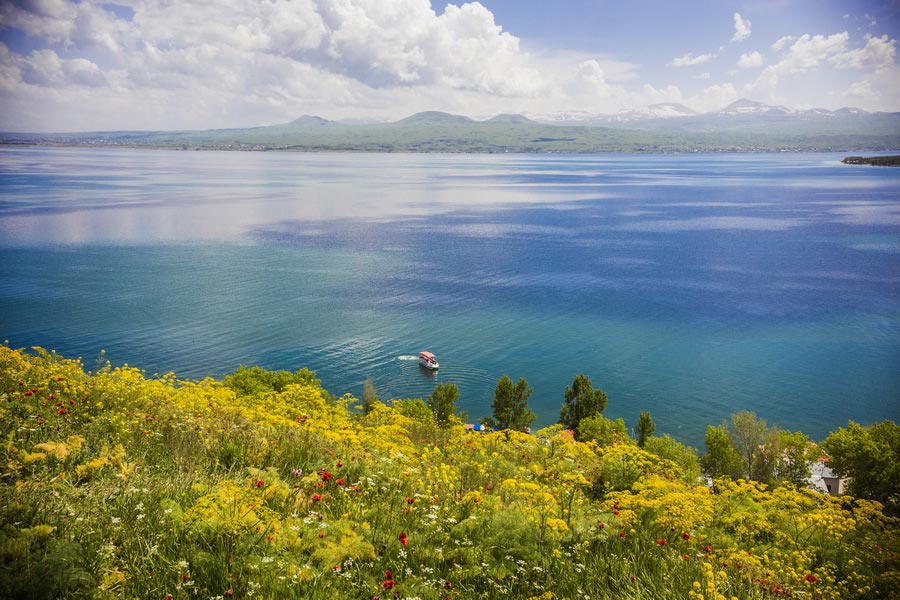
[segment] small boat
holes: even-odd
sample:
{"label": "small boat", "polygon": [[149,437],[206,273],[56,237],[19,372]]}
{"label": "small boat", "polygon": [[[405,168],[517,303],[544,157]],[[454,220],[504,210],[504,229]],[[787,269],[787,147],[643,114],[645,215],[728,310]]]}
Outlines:
{"label": "small boat", "polygon": [[425,351],[421,351],[418,355],[419,364],[423,367],[427,369],[436,370],[439,368],[439,364],[434,354],[430,352]]}

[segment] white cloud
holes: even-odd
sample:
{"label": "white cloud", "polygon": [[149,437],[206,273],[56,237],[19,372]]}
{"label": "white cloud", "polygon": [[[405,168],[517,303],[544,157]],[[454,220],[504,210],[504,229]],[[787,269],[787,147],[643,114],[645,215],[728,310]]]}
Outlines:
{"label": "white cloud", "polygon": [[[641,79],[641,65],[608,55],[528,47],[494,20],[494,15],[480,3],[449,4],[437,14],[428,0],[208,0],[192,3],[163,0],[122,0],[134,13],[125,19],[95,0],[0,0],[0,24],[21,32],[29,50],[18,52],[0,43],[0,130],[78,130],[123,128],[193,128],[247,126],[285,122],[305,113],[337,118],[356,116],[395,119],[419,110],[437,109],[477,116],[506,112],[548,112],[564,110],[611,113],[663,101],[681,101],[699,110],[717,109],[739,96],[732,82],[708,86],[710,79],[728,76],[707,65],[705,73],[676,73],[674,82]],[[864,47],[852,48],[846,35],[784,37],[771,46],[778,54],[748,87],[773,96],[786,73],[844,69],[845,78],[834,91],[849,85],[848,70],[877,68],[879,76],[865,79],[887,107],[900,98],[894,61],[896,41],[885,36],[867,38]],[[705,65],[728,49],[696,55],[689,53],[671,60],[670,67]],[[750,23],[735,12],[735,42],[750,36]],[[742,54],[738,66],[763,66],[762,53],[756,51]]]}
{"label": "white cloud", "polygon": [[867,80],[863,80],[852,83],[843,93],[842,96],[847,98],[860,99],[865,99],[867,100],[873,98],[876,94],[872,88],[871,83]]}
{"label": "white cloud", "polygon": [[739,13],[735,12],[733,16],[735,31],[731,41],[734,42],[740,42],[750,37],[751,33],[751,22],[743,18]]}
{"label": "white cloud", "polygon": [[687,100],[694,109],[701,111],[709,111],[718,110],[730,103],[738,99],[738,94],[733,84],[729,83],[712,85],[703,89],[701,93]]}
{"label": "white cloud", "polygon": [[757,67],[762,65],[763,61],[762,55],[757,50],[752,52],[742,54],[737,63],[737,66],[742,69]]}
{"label": "white cloud", "polygon": [[854,68],[858,69],[868,67],[878,68],[893,64],[897,40],[889,39],[887,35],[879,37],[868,36],[866,46],[861,48],[840,53],[829,58],[829,63],[838,68]]}
{"label": "white cloud", "polygon": [[[24,57],[8,51],[2,66],[18,75],[3,77],[4,105],[16,94],[35,98],[44,87],[89,86],[116,86],[115,94],[108,88],[93,100],[94,105],[115,104],[114,97],[132,97],[136,108],[121,115],[121,119],[170,112],[169,120],[184,118],[172,126],[206,126],[233,125],[223,120],[240,113],[240,124],[263,112],[276,121],[274,105],[287,117],[319,107],[375,106],[386,112],[405,86],[415,88],[423,100],[433,94],[436,100],[471,92],[510,99],[534,97],[547,90],[554,73],[534,67],[540,63],[521,48],[519,40],[495,23],[492,13],[479,3],[446,6],[442,14],[435,14],[427,0],[310,0],[254,2],[215,0],[201,4],[148,0],[133,5],[133,19],[121,19],[98,4],[57,0],[34,0],[28,3],[0,3],[0,19],[5,26],[14,27],[50,46]],[[167,111],[148,104],[179,95],[208,105],[198,123],[189,111]],[[66,103],[64,90],[57,95],[61,106]],[[247,110],[247,103],[259,103],[258,108]]]}
{"label": "white cloud", "polygon": [[771,49],[776,52],[780,52],[785,46],[789,42],[793,41],[794,37],[787,35],[789,36],[784,36],[780,38],[774,43],[771,45]]}
{"label": "white cloud", "polygon": [[682,56],[674,58],[668,66],[679,67],[691,66],[705,63],[713,58],[713,54],[702,54],[696,57],[690,52]]}

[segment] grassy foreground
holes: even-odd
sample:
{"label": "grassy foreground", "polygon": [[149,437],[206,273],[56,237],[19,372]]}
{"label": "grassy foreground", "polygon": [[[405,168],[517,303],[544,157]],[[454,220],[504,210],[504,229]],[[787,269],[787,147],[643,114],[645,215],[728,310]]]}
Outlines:
{"label": "grassy foreground", "polygon": [[412,403],[379,404],[365,417],[353,409],[355,398],[331,398],[307,370],[282,389],[236,390],[216,380],[182,381],[169,374],[152,378],[131,367],[86,372],[82,364],[39,349],[27,353],[0,345],[0,590],[10,598],[409,598],[760,599],[787,597],[815,599],[888,598],[900,596],[898,522],[884,515],[878,503],[784,487],[769,490],[755,483],[721,481],[716,495],[672,462],[626,443],[604,446],[578,442],[555,426],[531,435],[513,433],[473,434],[458,426],[441,429]]}

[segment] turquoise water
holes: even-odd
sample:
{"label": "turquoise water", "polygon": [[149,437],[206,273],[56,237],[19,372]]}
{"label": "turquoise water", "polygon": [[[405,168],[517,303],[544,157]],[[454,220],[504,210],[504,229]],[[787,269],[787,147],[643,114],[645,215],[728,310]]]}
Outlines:
{"label": "turquoise water", "polygon": [[[650,410],[661,431],[700,446],[705,427],[740,409],[751,409],[770,422],[820,438],[848,421],[900,420],[900,169],[844,166],[831,154],[635,156],[282,154],[27,148],[0,148],[0,335],[14,347],[42,345],[93,364],[103,348],[114,364],[131,363],[153,373],[173,370],[182,377],[222,376],[242,363],[281,369],[312,368],[330,392],[361,394],[364,378],[372,377],[381,398],[426,396],[438,380],[460,385],[462,407],[474,418],[489,414],[493,387],[500,375],[524,376],[536,390],[530,401],[542,426],[556,421],[565,386],[582,371],[610,395],[608,414],[635,425],[639,410]],[[436,375],[421,371],[412,357],[421,349],[433,350],[443,365]]]}

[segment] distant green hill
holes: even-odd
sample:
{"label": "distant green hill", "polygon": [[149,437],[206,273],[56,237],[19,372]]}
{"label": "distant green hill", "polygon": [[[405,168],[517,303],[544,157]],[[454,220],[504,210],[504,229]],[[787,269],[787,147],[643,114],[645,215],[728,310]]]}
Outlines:
{"label": "distant green hill", "polygon": [[816,125],[816,121],[792,121],[780,115],[777,122],[760,120],[755,126],[720,128],[698,123],[691,128],[692,117],[673,120],[665,129],[656,121],[647,123],[646,128],[538,123],[522,115],[502,114],[485,121],[476,121],[464,116],[429,110],[392,123],[362,124],[331,121],[315,116],[304,116],[285,124],[252,128],[193,131],[125,131],[47,134],[9,133],[0,134],[0,143],[57,145],[142,147],[184,149],[296,151],[421,152],[553,152],[576,153],[605,152],[724,152],[761,151],[882,151],[900,148],[900,113],[881,113],[856,118],[855,125],[836,127],[833,120]]}

